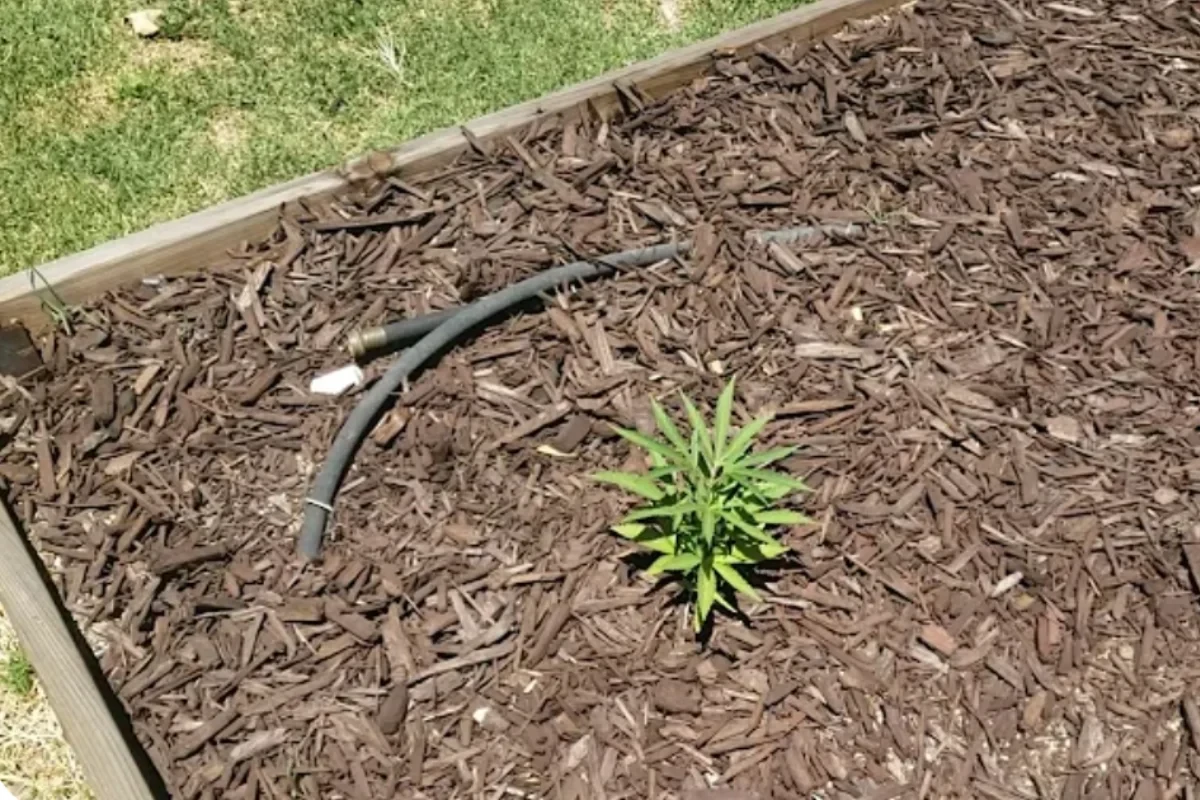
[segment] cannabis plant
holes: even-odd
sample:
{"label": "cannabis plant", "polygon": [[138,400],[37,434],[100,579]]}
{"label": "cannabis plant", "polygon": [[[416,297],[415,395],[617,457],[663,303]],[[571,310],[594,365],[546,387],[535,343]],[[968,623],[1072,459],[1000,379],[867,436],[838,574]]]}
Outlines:
{"label": "cannabis plant", "polygon": [[694,625],[699,632],[715,604],[733,610],[723,591],[725,584],[757,601],[761,598],[739,570],[782,555],[787,549],[766,531],[770,526],[798,524],[809,521],[803,514],[777,507],[789,493],[808,489],[801,481],[766,468],[793,453],[793,448],[778,448],[756,453],[750,451],[755,439],[771,418],[762,415],[737,432],[730,430],[735,383],[731,379],[719,398],[711,429],[687,395],[682,398],[691,431],[685,437],[658,403],[652,401],[653,414],[662,439],[619,428],[615,432],[647,453],[652,467],[647,473],[600,472],[593,478],[621,487],[646,501],[627,515],[612,531],[661,555],[648,567],[648,574],[678,573],[695,600]]}

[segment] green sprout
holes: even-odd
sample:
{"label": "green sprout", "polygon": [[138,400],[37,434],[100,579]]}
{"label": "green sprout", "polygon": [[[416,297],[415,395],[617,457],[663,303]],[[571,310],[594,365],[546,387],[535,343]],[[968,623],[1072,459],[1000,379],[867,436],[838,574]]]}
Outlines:
{"label": "green sprout", "polygon": [[61,328],[68,336],[73,333],[71,320],[72,316],[71,310],[66,304],[55,288],[36,267],[30,267],[30,287],[34,292],[38,292],[35,278],[40,279],[45,286],[46,293],[39,293],[39,298],[41,309],[49,317],[56,328]]}
{"label": "green sprout", "polygon": [[777,507],[789,493],[809,490],[802,481],[764,468],[789,456],[795,448],[786,447],[751,453],[754,440],[772,417],[763,414],[737,432],[730,430],[735,382],[731,379],[718,400],[715,423],[711,430],[688,396],[681,396],[692,429],[686,439],[657,402],[652,401],[653,415],[663,439],[656,439],[631,430],[617,428],[616,433],[648,453],[651,466],[649,473],[599,472],[592,478],[621,487],[647,501],[627,515],[612,531],[660,555],[648,568],[648,574],[679,573],[687,590],[695,595],[694,627],[701,630],[715,603],[732,611],[732,605],[722,593],[723,583],[757,601],[762,599],[738,569],[778,557],[788,549],[765,531],[769,526],[802,524],[810,521],[804,514]]}

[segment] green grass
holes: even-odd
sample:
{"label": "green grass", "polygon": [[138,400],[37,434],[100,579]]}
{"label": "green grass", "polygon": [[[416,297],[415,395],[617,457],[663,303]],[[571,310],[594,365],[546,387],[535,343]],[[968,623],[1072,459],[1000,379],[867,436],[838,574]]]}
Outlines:
{"label": "green grass", "polygon": [[[392,144],[441,126],[454,124],[610,69],[798,5],[802,0],[677,0],[679,25],[667,26],[658,0],[165,0],[161,4],[110,0],[23,0],[0,3],[0,234],[0,273],[10,272],[341,161],[370,148]],[[149,41],[135,37],[122,20],[129,11],[157,5],[167,8],[165,35]],[[381,55],[381,43],[396,56],[390,68]]]}
{"label": "green grass", "polygon": [[4,690],[22,697],[26,697],[32,693],[34,686],[34,673],[32,665],[28,658],[20,647],[13,644],[3,656],[0,669],[0,685]]}
{"label": "green grass", "polygon": [[0,686],[6,691],[21,697],[28,697],[34,689],[34,673],[32,665],[22,649],[13,645],[11,650],[3,656],[2,666],[0,666]]}

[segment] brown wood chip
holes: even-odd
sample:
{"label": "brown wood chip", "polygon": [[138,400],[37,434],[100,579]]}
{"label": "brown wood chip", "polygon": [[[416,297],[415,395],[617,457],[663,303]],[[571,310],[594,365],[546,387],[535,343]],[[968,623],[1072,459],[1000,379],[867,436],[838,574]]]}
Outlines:
{"label": "brown wood chip", "polygon": [[954,637],[941,626],[931,624],[924,626],[921,630],[920,636],[922,641],[936,651],[946,656],[953,654],[957,647],[957,643]]}
{"label": "brown wood chip", "polygon": [[380,730],[386,735],[393,735],[403,726],[408,710],[408,704],[409,700],[407,682],[402,682],[394,685],[381,705],[377,720]]}
{"label": "brown wood chip", "polygon": [[[104,645],[97,660],[174,797],[252,798],[531,797],[591,798],[978,797],[999,800],[1189,797],[1199,752],[1200,534],[1193,530],[1200,478],[1200,218],[1197,203],[1200,36],[1193,2],[921,2],[803,36],[768,22],[773,38],[687,64],[686,86],[651,70],[588,107],[534,115],[510,129],[506,111],[468,137],[452,131],[347,166],[347,186],[256,217],[259,234],[242,243],[216,242],[202,271],[185,256],[89,299],[76,292],[67,318],[33,337],[43,368],[0,382],[0,482],[71,615]],[[795,448],[770,466],[811,486],[782,501],[814,522],[769,529],[790,550],[775,564],[737,566],[764,602],[731,595],[699,638],[690,631],[692,592],[644,573],[656,553],[609,531],[638,500],[588,477],[602,470],[647,469],[645,454],[611,432],[614,424],[657,435],[648,400],[657,397],[689,437],[680,391],[709,418],[727,380],[736,378],[735,425],[773,411],[752,452]],[[349,329],[463,305],[559,264],[650,245],[691,240],[681,258],[561,287],[478,328],[411,375],[346,472],[318,561],[293,555],[310,485],[356,398],[311,398],[308,382],[340,361],[336,348]],[[831,234],[768,243],[766,232],[818,225]],[[881,6],[856,0],[838,5],[839,21]],[[363,364],[369,387],[387,365]]]}

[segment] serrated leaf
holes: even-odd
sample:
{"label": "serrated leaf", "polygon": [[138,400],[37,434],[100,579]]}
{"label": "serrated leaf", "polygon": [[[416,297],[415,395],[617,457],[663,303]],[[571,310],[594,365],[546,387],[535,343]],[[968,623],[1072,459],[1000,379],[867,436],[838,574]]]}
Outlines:
{"label": "serrated leaf", "polygon": [[753,443],[754,439],[771,419],[771,415],[763,415],[753,420],[741,429],[730,444],[723,459],[723,463],[732,464],[738,462]]}
{"label": "serrated leaf", "polygon": [[646,531],[648,526],[642,524],[625,522],[617,525],[612,526],[611,530],[624,538],[636,540],[640,536]]}
{"label": "serrated leaf", "polygon": [[717,562],[713,564],[717,573],[737,591],[748,596],[758,602],[762,601],[760,596],[757,592],[732,565]]}
{"label": "serrated leaf", "polygon": [[717,515],[714,509],[710,506],[706,506],[700,509],[701,535],[702,540],[707,546],[711,547],[715,532]]}
{"label": "serrated leaf", "polygon": [[656,529],[637,523],[628,523],[613,526],[612,530],[619,535],[631,540],[652,551],[667,554],[675,553],[675,537],[659,535]]}
{"label": "serrated leaf", "polygon": [[676,544],[675,537],[671,536],[663,536],[655,538],[639,538],[636,542],[649,550],[664,554],[673,554],[676,550]]}
{"label": "serrated leaf", "polygon": [[629,473],[609,471],[596,473],[592,476],[596,481],[612,484],[652,501],[662,500],[665,495],[652,478],[645,475],[640,475]]}
{"label": "serrated leaf", "polygon": [[664,554],[672,554],[676,552],[677,543],[674,536],[662,536],[655,538],[639,538],[636,542],[649,550]]}
{"label": "serrated leaf", "polygon": [[776,541],[772,537],[760,528],[747,522],[735,510],[722,514],[723,518],[741,532],[755,541],[765,543],[773,543]]}
{"label": "serrated leaf", "polygon": [[765,542],[757,543],[739,543],[734,545],[731,555],[732,563],[753,564],[777,558],[788,550],[786,546],[775,541]]}
{"label": "serrated leaf", "polygon": [[782,486],[762,484],[755,484],[752,490],[758,496],[773,503],[784,498],[793,493],[793,490],[787,486]]}
{"label": "serrated leaf", "polygon": [[735,386],[735,378],[731,378],[723,390],[718,399],[713,437],[714,461],[721,462],[726,445],[731,423]]}
{"label": "serrated leaf", "polygon": [[786,487],[791,491],[807,491],[808,487],[800,480],[778,473],[759,469],[736,467],[730,471],[738,477],[752,480],[759,483],[782,488]]}
{"label": "serrated leaf", "polygon": [[736,608],[724,597],[720,591],[717,591],[714,597],[716,604],[720,605],[728,611],[735,614],[737,613]]}
{"label": "serrated leaf", "polygon": [[763,525],[779,524],[782,525],[796,525],[811,522],[810,518],[798,512],[782,509],[775,509],[771,510],[766,510],[755,513],[755,521]]}
{"label": "serrated leaf", "polygon": [[648,519],[657,519],[674,517],[682,514],[696,512],[696,506],[694,502],[687,501],[669,505],[648,507],[636,509],[625,516],[625,520],[630,523]]}
{"label": "serrated leaf", "polygon": [[739,512],[743,519],[753,519],[755,514],[770,507],[768,503],[756,493],[752,494],[748,491],[744,491],[736,496],[727,498],[723,505],[722,512],[727,513]]}
{"label": "serrated leaf", "polygon": [[680,393],[688,417],[693,430],[693,435],[699,446],[699,451],[710,467],[714,463],[713,446],[705,421],[695,406],[687,395]]}
{"label": "serrated leaf", "polygon": [[623,438],[652,454],[658,455],[668,464],[674,463],[686,467],[686,459],[682,453],[678,453],[665,443],[644,435],[637,431],[616,427],[614,431]]}
{"label": "serrated leaf", "polygon": [[788,457],[794,453],[797,448],[791,447],[781,447],[748,455],[738,460],[734,466],[738,468],[760,468],[771,464]]}
{"label": "serrated leaf", "polygon": [[689,449],[687,443],[661,405],[657,401],[651,400],[651,406],[654,418],[659,430],[681,454]]}
{"label": "serrated leaf", "polygon": [[698,571],[696,589],[697,593],[695,623],[695,630],[699,631],[709,615],[717,593],[716,578],[711,564],[702,563]]}
{"label": "serrated leaf", "polygon": [[698,566],[701,562],[701,558],[698,554],[688,553],[663,555],[659,557],[646,570],[647,575],[656,575],[665,572],[689,572]]}
{"label": "serrated leaf", "polygon": [[[658,481],[669,478],[673,479],[681,470],[678,466],[664,464],[664,465],[657,466],[646,473],[646,476]],[[665,486],[663,491],[667,490]]]}

